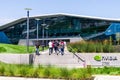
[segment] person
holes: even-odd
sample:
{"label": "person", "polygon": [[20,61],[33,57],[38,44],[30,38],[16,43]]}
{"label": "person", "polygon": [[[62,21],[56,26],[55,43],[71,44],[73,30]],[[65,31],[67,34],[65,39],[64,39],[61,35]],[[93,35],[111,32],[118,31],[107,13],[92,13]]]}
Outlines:
{"label": "person", "polygon": [[64,43],[64,50],[67,50],[67,46],[66,48],[67,44],[65,40]]}
{"label": "person", "polygon": [[55,40],[54,43],[54,50],[57,55],[58,55],[58,48],[59,44],[58,40]]}
{"label": "person", "polygon": [[35,45],[36,49],[36,55],[40,55],[39,51],[39,47],[40,45],[39,41],[36,41]]}
{"label": "person", "polygon": [[64,46],[66,46],[66,41],[64,41]]}
{"label": "person", "polygon": [[64,50],[65,44],[64,46],[64,41],[61,40],[59,44],[60,44],[60,51],[61,55],[64,55]]}
{"label": "person", "polygon": [[49,54],[50,56],[53,52],[53,41],[50,40],[48,44],[49,48]]}
{"label": "person", "polygon": [[44,46],[45,48],[44,40],[42,43],[42,51],[44,51]]}

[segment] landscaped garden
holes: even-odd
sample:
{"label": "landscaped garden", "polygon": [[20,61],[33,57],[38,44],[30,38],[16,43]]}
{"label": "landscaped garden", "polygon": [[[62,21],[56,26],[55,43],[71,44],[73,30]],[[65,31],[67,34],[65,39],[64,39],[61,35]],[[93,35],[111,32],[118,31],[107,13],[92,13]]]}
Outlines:
{"label": "landscaped garden", "polygon": [[[76,79],[81,80],[93,80],[92,74],[93,75],[99,74],[108,75],[120,75],[120,68],[118,67],[112,67],[94,68],[90,67],[82,68],[71,68],[73,69],[66,68],[62,68],[49,65],[48,66],[44,66],[40,65],[36,67],[33,65],[26,65],[12,64],[8,64],[0,62],[0,76],[7,76],[26,77],[43,78],[65,79],[76,80]],[[96,53],[96,52],[100,53],[117,52],[117,51],[119,48],[114,45],[112,45],[112,43],[111,39],[109,40],[105,40],[102,42],[97,41],[93,42],[94,41],[84,42],[86,41],[72,43],[68,44],[68,50],[74,53]],[[26,46],[13,45],[9,44],[0,44],[0,53],[27,53],[26,48]],[[31,46],[30,47],[30,53],[34,52],[35,51],[35,47]],[[41,48],[40,49],[41,51]]]}
{"label": "landscaped garden", "polygon": [[80,68],[76,69],[78,68],[74,69],[76,68],[73,69],[61,68],[48,65],[49,66],[44,67],[40,65],[37,67],[32,66],[34,65],[19,65],[11,64],[7,64],[0,62],[0,76],[14,76],[19,77],[17,76],[22,77],[27,77],[42,78],[50,78],[54,79],[52,78],[59,79],[82,79],[82,80],[86,78],[87,80],[87,78],[91,78],[91,72],[90,70],[92,69],[88,68]]}
{"label": "landscaped garden", "polygon": [[120,51],[119,46],[120,45],[113,45],[112,39],[108,39],[110,40],[98,41],[83,41],[71,43],[68,44],[68,49],[70,52],[77,53],[112,53],[119,52]]}
{"label": "landscaped garden", "polygon": [[48,65],[49,66],[43,66],[39,65],[38,67],[34,67],[33,65],[21,65],[11,64],[7,64],[0,62],[0,76],[9,76],[24,77],[40,78],[45,78],[60,79],[64,79],[77,80],[75,79],[82,80],[93,80],[92,74],[93,75],[99,74],[108,75],[120,75],[120,68],[118,67],[111,67],[95,68],[88,67],[86,68],[74,68],[70,69],[57,67],[52,66]]}

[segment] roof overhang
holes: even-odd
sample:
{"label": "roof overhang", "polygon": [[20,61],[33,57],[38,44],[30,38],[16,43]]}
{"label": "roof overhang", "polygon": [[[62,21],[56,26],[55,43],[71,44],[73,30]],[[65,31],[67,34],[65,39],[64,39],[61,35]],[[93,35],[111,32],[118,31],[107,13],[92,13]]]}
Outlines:
{"label": "roof overhang", "polygon": [[[120,22],[120,19],[106,18],[96,17],[90,16],[78,15],[74,14],[60,13],[56,13],[54,14],[48,14],[37,16],[29,17],[32,18],[44,18],[53,17],[66,16],[71,17],[80,18],[93,19],[100,20],[113,21]],[[0,30],[1,30],[8,27],[16,24],[22,21],[26,20],[26,16],[25,18],[21,18],[11,22],[4,25],[0,26]]]}

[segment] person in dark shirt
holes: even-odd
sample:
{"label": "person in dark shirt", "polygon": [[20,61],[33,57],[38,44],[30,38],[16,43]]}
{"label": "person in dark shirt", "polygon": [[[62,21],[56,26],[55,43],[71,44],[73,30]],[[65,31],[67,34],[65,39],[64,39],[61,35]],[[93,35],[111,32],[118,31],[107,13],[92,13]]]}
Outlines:
{"label": "person in dark shirt", "polygon": [[58,48],[59,44],[58,40],[55,40],[54,43],[54,50],[57,55],[58,55]]}
{"label": "person in dark shirt", "polygon": [[40,55],[39,50],[40,43],[38,41],[35,43],[36,51],[36,55]]}

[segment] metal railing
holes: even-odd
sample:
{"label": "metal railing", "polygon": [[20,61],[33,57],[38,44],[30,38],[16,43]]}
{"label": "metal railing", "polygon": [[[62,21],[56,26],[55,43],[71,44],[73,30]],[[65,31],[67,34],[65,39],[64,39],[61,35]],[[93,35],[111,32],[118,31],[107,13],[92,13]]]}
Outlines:
{"label": "metal railing", "polygon": [[69,45],[68,47],[70,49],[71,49],[72,54],[73,52],[73,57],[74,59],[74,55],[78,60],[78,62],[81,61],[83,62],[83,66],[85,69],[86,65],[86,61],[87,60],[83,59],[75,53],[75,49],[74,51]]}
{"label": "metal railing", "polygon": [[85,62],[85,60],[83,59],[75,53],[72,54],[78,58],[78,63],[79,61],[79,60],[83,62]]}

